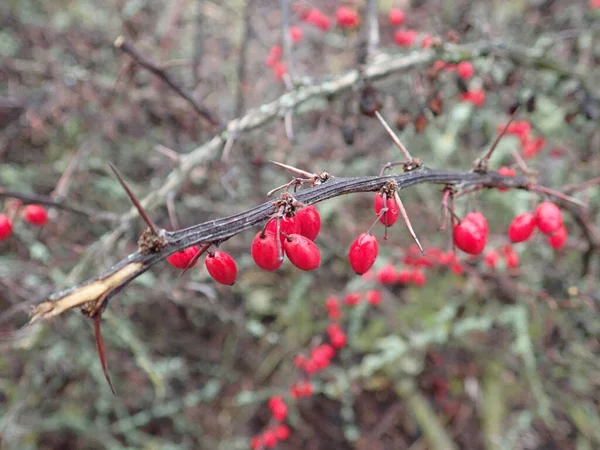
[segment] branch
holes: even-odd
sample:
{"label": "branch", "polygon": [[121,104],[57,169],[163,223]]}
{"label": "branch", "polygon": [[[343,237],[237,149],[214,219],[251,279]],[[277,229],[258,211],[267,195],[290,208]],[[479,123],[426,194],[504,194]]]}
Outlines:
{"label": "branch", "polygon": [[[180,231],[170,232],[163,230],[158,230],[158,236],[162,241],[159,246],[155,241],[151,251],[143,245],[147,240],[148,230],[140,239],[140,249],[129,255],[101,274],[69,289],[55,293],[32,309],[30,323],[54,317],[76,307],[84,307],[84,313],[92,317],[105,307],[109,299],[123,289],[128,283],[171,254],[188,247],[202,243],[220,243],[269,219],[277,209],[277,200],[273,200],[251,209],[231,216],[202,223]],[[466,186],[473,185],[482,185],[489,188],[501,186],[513,188],[527,189],[528,181],[521,177],[504,177],[496,173],[483,174],[471,172],[465,173],[431,169],[423,167],[407,173],[382,177],[378,176],[351,178],[339,178],[331,176],[329,180],[320,185],[296,193],[295,198],[304,204],[309,205],[339,196],[360,192],[377,192],[391,180],[396,182],[399,189],[425,183]]]}
{"label": "branch", "polygon": [[20,200],[23,204],[37,204],[52,207],[79,214],[88,216],[92,219],[102,221],[113,222],[117,220],[119,216],[117,214],[109,212],[98,211],[67,201],[64,199],[57,200],[47,196],[17,192],[18,191],[12,191],[4,188],[0,188],[0,198],[12,198]]}
{"label": "branch", "polygon": [[176,83],[168,73],[158,67],[158,65],[142,54],[130,43],[120,36],[114,41],[114,46],[130,56],[139,64],[157,76],[179,95],[191,104],[198,114],[208,121],[212,126],[220,126],[222,122],[219,118],[204,105],[195,99],[192,93],[187,91]]}

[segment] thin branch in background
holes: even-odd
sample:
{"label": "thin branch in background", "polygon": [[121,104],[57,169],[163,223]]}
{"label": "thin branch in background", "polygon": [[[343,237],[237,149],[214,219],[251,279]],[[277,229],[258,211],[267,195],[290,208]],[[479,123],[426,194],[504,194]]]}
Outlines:
{"label": "thin branch in background", "polygon": [[[293,90],[294,81],[296,77],[291,36],[289,31],[290,25],[290,18],[291,0],[280,0],[281,12],[281,25],[283,48],[283,57],[287,67],[287,72],[284,76],[284,81],[288,90]],[[288,108],[284,116],[284,125],[287,138],[289,142],[294,142],[293,120],[293,109]]]}
{"label": "thin branch in background", "polygon": [[85,143],[80,146],[59,179],[54,190],[50,195],[53,199],[58,200],[65,198],[68,193],[70,186],[70,182],[73,176],[84,156],[87,153],[88,145],[89,144]]}
{"label": "thin branch in background", "polygon": [[367,19],[367,63],[369,63],[375,56],[377,52],[380,40],[378,13],[378,0],[367,0],[367,9],[366,13]]}
{"label": "thin branch in background", "polygon": [[252,36],[251,19],[254,0],[247,0],[244,11],[243,20],[243,32],[241,44],[239,51],[237,70],[237,88],[235,102],[235,116],[240,117],[244,109],[245,100],[246,72],[247,54],[250,41]]}
{"label": "thin branch in background", "polygon": [[13,198],[18,200],[25,204],[37,204],[51,207],[87,216],[94,220],[101,221],[113,222],[117,220],[119,216],[117,214],[108,212],[98,211],[61,199],[57,200],[50,197],[39,195],[18,192],[0,188],[0,198]]}
{"label": "thin branch in background", "polygon": [[153,73],[163,81],[179,95],[191,104],[198,114],[214,126],[222,126],[221,120],[203,104],[195,99],[192,93],[186,90],[173,80],[171,76],[164,71],[154,62],[142,54],[130,43],[120,36],[114,41],[114,46],[130,56],[140,65]]}
{"label": "thin branch in background", "polygon": [[174,36],[178,29],[178,23],[182,4],[181,0],[173,0],[168,2],[169,10],[166,21],[165,31],[164,32],[160,42],[160,56],[161,60],[166,60],[168,52],[173,44]]}
{"label": "thin branch in background", "polygon": [[194,50],[192,66],[192,74],[193,86],[196,87],[200,82],[200,73],[199,69],[204,51],[204,35],[203,31],[204,25],[204,0],[196,0],[195,25],[194,46]]}
{"label": "thin branch in background", "polygon": [[568,195],[562,192],[549,188],[545,186],[537,185],[532,184],[528,186],[528,190],[534,192],[538,192],[553,196],[562,200],[569,203],[582,207],[587,208],[587,204],[574,197]]}
{"label": "thin branch in background", "polygon": [[166,204],[169,218],[171,226],[174,230],[180,229],[176,214],[174,201],[177,194],[173,191],[170,191],[166,197]]}

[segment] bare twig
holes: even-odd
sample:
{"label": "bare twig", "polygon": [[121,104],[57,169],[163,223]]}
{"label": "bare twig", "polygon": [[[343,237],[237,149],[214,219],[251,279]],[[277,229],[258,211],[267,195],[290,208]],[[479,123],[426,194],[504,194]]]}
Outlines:
{"label": "bare twig", "polygon": [[379,32],[378,4],[378,0],[367,0],[367,10],[366,14],[367,18],[367,63],[371,62],[376,54],[379,44],[380,37]]}
{"label": "bare twig", "polygon": [[[240,116],[244,109],[245,100],[246,72],[246,64],[248,47],[250,42],[252,33],[251,22],[253,4],[254,0],[247,0],[244,11],[243,22],[243,34],[239,51],[237,67],[237,88],[235,102],[235,115]],[[223,152],[224,156],[227,152]]]}
{"label": "bare twig", "polygon": [[130,43],[120,36],[114,41],[114,46],[132,57],[140,65],[153,73],[163,81],[180,96],[190,103],[199,115],[208,121],[212,126],[222,126],[221,120],[203,104],[194,98],[193,94],[181,87],[178,83],[174,81],[172,77],[163,70],[154,62],[142,54]]}
{"label": "bare twig", "polygon": [[516,116],[521,105],[518,105],[513,112],[510,118],[500,133],[499,132],[486,154],[476,162],[475,171],[487,171],[489,161],[494,151],[497,147],[499,143],[502,138],[506,133],[510,125]]}
{"label": "bare twig", "polygon": [[45,196],[33,194],[23,193],[2,188],[0,188],[0,198],[12,198],[20,200],[23,204],[37,204],[52,207],[79,214],[88,216],[92,219],[100,221],[114,222],[118,219],[118,215],[113,213],[108,212],[98,211],[76,204],[65,199],[55,199]]}

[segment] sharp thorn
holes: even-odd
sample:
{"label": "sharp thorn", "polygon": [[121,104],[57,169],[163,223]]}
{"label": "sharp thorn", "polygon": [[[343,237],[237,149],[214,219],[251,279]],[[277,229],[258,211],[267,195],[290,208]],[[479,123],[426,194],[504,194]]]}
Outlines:
{"label": "sharp thorn", "polygon": [[397,191],[394,194],[395,198],[400,210],[400,212],[407,227],[411,236],[419,248],[422,254],[425,255],[424,250],[412,226],[406,210],[401,200]]}
{"label": "sharp thorn", "polygon": [[101,331],[101,313],[96,313],[93,318],[94,322],[94,331],[96,346],[101,365],[104,375],[113,394],[116,396],[116,392],[112,383],[110,375],[108,371],[107,363]]}
{"label": "sharp thorn", "polygon": [[305,171],[292,166],[281,163],[275,161],[269,160],[269,162],[278,166],[285,169],[298,174],[308,179],[314,179],[318,176],[316,174]]}
{"label": "sharp thorn", "polygon": [[114,174],[123,188],[126,192],[129,198],[146,224],[150,229],[154,235],[158,235],[156,227],[137,198],[130,189],[124,180],[118,169],[109,161],[109,165]]}

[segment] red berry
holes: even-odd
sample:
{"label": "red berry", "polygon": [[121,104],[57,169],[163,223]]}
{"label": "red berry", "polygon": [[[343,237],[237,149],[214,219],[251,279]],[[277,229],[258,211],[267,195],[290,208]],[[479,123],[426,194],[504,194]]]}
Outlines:
{"label": "red berry", "polygon": [[263,438],[264,444],[266,448],[274,448],[277,444],[277,438],[275,434],[272,430],[266,430],[263,434]]}
{"label": "red berry", "polygon": [[45,208],[39,205],[32,204],[24,207],[23,212],[23,216],[25,220],[31,224],[36,226],[40,226],[45,225],[48,221],[48,216]]}
{"label": "red berry", "polygon": [[492,249],[487,252],[486,253],[484,257],[484,261],[487,266],[492,269],[494,269],[498,261],[499,257],[499,253],[495,250]]}
{"label": "red berry", "polygon": [[349,8],[341,6],[336,11],[336,21],[339,27],[344,28],[353,28],[357,27],[360,23],[360,18],[357,12]]}
{"label": "red berry", "polygon": [[290,434],[290,430],[288,426],[284,424],[279,424],[274,430],[275,435],[279,441],[287,440],[289,438]]}
{"label": "red berry", "polygon": [[553,249],[557,250],[563,247],[567,241],[568,236],[568,232],[565,226],[563,225],[553,234],[547,238],[548,243]]}
{"label": "red berry", "polygon": [[425,274],[422,270],[418,269],[417,269],[412,272],[412,282],[417,286],[423,286],[425,285],[427,280]]}
{"label": "red berry", "polygon": [[405,20],[405,15],[403,11],[397,8],[391,8],[388,13],[388,17],[390,24],[395,26],[399,26],[403,24]]}
{"label": "red berry", "polygon": [[300,269],[307,271],[313,270],[319,267],[321,261],[320,252],[317,246],[308,238],[299,234],[290,234],[283,242],[283,246],[285,253],[293,264]]}
{"label": "red berry", "polygon": [[526,142],[523,146],[523,151],[522,151],[524,159],[529,159],[535,157],[540,150],[545,146],[546,142],[543,137],[539,137],[531,141]]}
{"label": "red berry", "polygon": [[484,89],[473,89],[461,94],[461,100],[465,102],[470,102],[474,104],[474,105],[478,107],[482,106],[485,102],[486,97]]}
{"label": "red berry", "polygon": [[320,11],[317,9],[311,9],[307,14],[305,20],[321,29],[323,31],[327,31],[330,26],[330,19]]}
{"label": "red berry", "polygon": [[455,225],[453,237],[455,245],[464,252],[475,255],[480,254],[485,247],[487,240],[487,233],[477,221],[465,217],[459,224]]}
{"label": "red berry", "polygon": [[288,410],[287,406],[281,396],[272,396],[268,402],[268,406],[275,420],[280,421],[278,422],[284,421],[287,416]]}
{"label": "red berry", "polygon": [[275,46],[272,46],[266,59],[265,60],[266,65],[270,67],[274,67],[277,62],[281,59],[283,52],[281,47],[277,45],[273,45]]}
{"label": "red berry", "polygon": [[328,312],[328,316],[330,320],[339,320],[341,317],[340,302],[338,298],[334,296],[325,299],[325,306]]}
{"label": "red berry", "polygon": [[214,280],[221,284],[228,285],[232,285],[235,283],[237,275],[237,267],[235,262],[229,254],[220,251],[216,251],[213,253],[209,253],[205,261],[205,265],[209,273]]}
{"label": "red berry", "polygon": [[376,306],[380,304],[381,303],[382,295],[380,291],[376,290],[369,290],[366,295],[367,300],[371,305]]}
{"label": "red berry", "polygon": [[348,256],[351,266],[355,273],[361,275],[368,271],[373,265],[378,255],[378,244],[376,238],[373,234],[361,233],[350,247]]}
{"label": "red berry", "polygon": [[541,232],[547,235],[550,235],[558,231],[563,224],[563,218],[561,210],[553,202],[542,202],[536,209],[535,215],[537,220],[537,225]]}
{"label": "red berry", "polygon": [[270,271],[274,271],[280,267],[283,261],[279,257],[276,238],[273,232],[259,232],[252,241],[251,250],[252,257],[257,265],[262,269]]}
{"label": "red berry", "polygon": [[0,213],[0,240],[3,240],[9,237],[12,232],[12,223],[10,219],[9,219],[7,215]]}
{"label": "red berry", "polygon": [[345,305],[349,306],[353,306],[357,305],[360,301],[361,297],[359,293],[352,292],[347,294],[344,300]]}
{"label": "red berry", "polygon": [[314,206],[310,205],[310,206],[303,208],[296,212],[295,219],[299,226],[299,234],[303,235],[309,239],[314,241],[318,235],[321,227],[321,221],[320,216],[318,212]]}
{"label": "red berry", "polygon": [[409,46],[413,45],[416,40],[417,36],[417,31],[413,30],[406,30],[398,29],[394,34],[394,39],[395,43],[399,46],[409,47]]}
{"label": "red berry", "polygon": [[424,49],[430,48],[433,44],[433,39],[432,35],[428,34],[427,34],[422,38],[421,43],[421,47]]}
{"label": "red berry", "polygon": [[511,222],[509,226],[508,233],[509,239],[514,243],[522,242],[528,240],[532,235],[536,225],[536,219],[534,215],[530,213],[522,213],[514,218]]}
{"label": "red berry", "polygon": [[260,450],[262,447],[263,449],[263,441],[261,436],[255,436],[251,439],[251,443],[250,445],[252,450]]}
{"label": "red berry", "polygon": [[384,284],[395,284],[397,276],[395,267],[391,263],[381,268],[377,273],[377,279],[379,283]]}
{"label": "red berry", "polygon": [[302,29],[298,26],[293,26],[289,28],[289,32],[291,40],[295,43],[296,43],[300,42],[303,38],[303,33]]}
{"label": "red berry", "polygon": [[[400,213],[398,205],[395,198],[391,197],[386,199],[386,205],[388,209],[385,213],[379,217],[380,222],[387,226],[392,226],[396,222],[398,218]],[[377,215],[379,215],[384,206],[383,197],[381,194],[377,193],[375,196],[374,208]]]}
{"label": "red berry", "polygon": [[[280,219],[280,239],[282,243],[285,239],[285,234],[291,235],[292,234],[300,234],[301,230],[300,224],[295,217],[289,217],[285,216]],[[265,229],[266,232],[270,232],[274,235],[277,235],[277,219],[275,218],[269,221]]]}
{"label": "red berry", "polygon": [[287,72],[287,67],[284,61],[279,61],[274,64],[273,69],[273,74],[277,80],[281,81],[285,78],[284,77]]}
{"label": "red berry", "polygon": [[405,269],[401,269],[403,270],[400,270],[397,277],[397,281],[402,284],[406,285],[412,281],[412,271]]}
{"label": "red berry", "polygon": [[[516,176],[516,172],[514,168],[511,168],[503,166],[504,167],[499,168],[498,171],[499,174],[505,176],[512,177]],[[506,191],[510,189],[506,187],[497,187],[498,191]]]}
{"label": "red berry", "polygon": [[464,80],[468,80],[473,77],[474,73],[474,69],[473,64],[467,61],[461,61],[456,67],[456,69],[458,76]]}
{"label": "red berry", "polygon": [[[197,246],[193,246],[185,249],[172,254],[167,257],[167,261],[173,266],[179,269],[185,269],[188,265],[191,260],[200,252]],[[190,267],[196,266],[197,261],[191,266]]]}
{"label": "red berry", "polygon": [[518,267],[519,265],[519,257],[517,253],[511,250],[512,251],[506,251],[504,254],[507,268],[513,269]]}
{"label": "red berry", "polygon": [[489,231],[488,222],[484,215],[482,213],[478,212],[470,212],[465,216],[465,220],[470,220],[474,221],[477,225],[481,227],[487,237]]}

